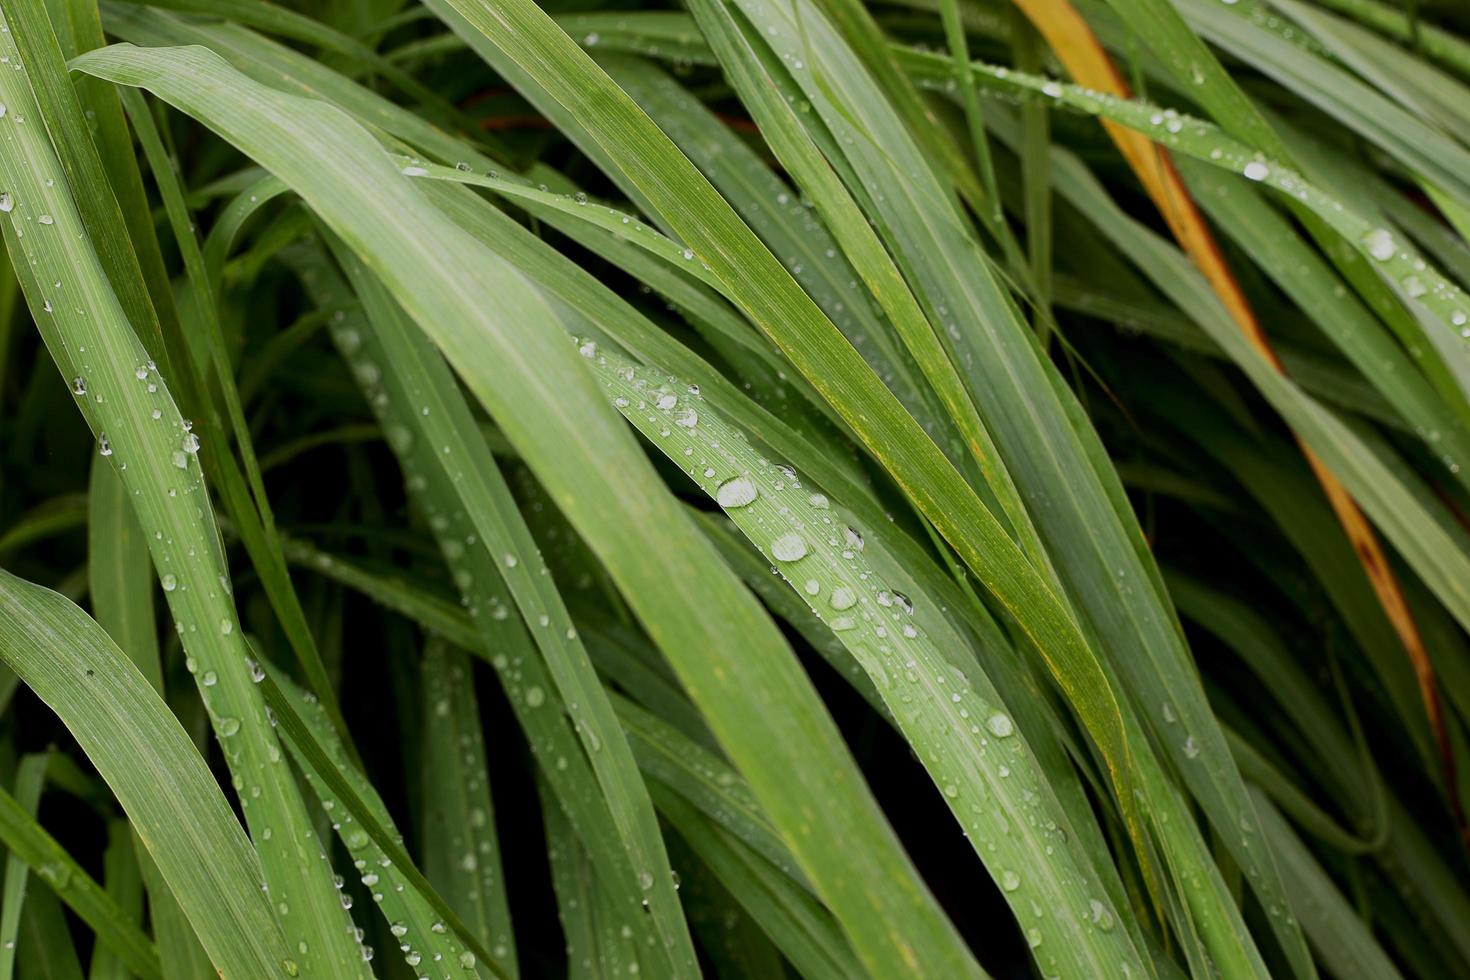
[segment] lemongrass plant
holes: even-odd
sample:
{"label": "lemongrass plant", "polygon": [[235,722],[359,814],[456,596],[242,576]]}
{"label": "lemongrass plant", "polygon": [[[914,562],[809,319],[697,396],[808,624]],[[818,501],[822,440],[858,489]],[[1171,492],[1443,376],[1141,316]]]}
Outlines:
{"label": "lemongrass plant", "polygon": [[1470,19],[1450,0],[700,0],[652,6],[495,0],[0,0],[0,847],[0,978],[979,977],[1457,977],[1470,973],[1470,522]]}

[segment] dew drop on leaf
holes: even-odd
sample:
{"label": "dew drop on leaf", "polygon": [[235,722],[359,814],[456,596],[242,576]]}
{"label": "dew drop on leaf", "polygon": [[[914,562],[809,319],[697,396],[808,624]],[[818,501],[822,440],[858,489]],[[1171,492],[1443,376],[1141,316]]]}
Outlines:
{"label": "dew drop on leaf", "polygon": [[793,562],[799,560],[807,554],[807,545],[805,541],[799,534],[793,532],[778,537],[771,545],[771,553],[778,561],[787,562]]}
{"label": "dew drop on leaf", "polygon": [[753,481],[747,476],[739,476],[723,483],[718,488],[716,494],[717,503],[724,508],[742,507],[751,503],[758,497],[758,490]]}

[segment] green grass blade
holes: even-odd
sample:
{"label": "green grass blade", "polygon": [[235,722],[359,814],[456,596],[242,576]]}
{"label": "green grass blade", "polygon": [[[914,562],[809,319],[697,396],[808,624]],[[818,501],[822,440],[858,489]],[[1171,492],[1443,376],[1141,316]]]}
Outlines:
{"label": "green grass blade", "polygon": [[228,977],[283,977],[297,972],[261,887],[260,863],[195,748],[147,680],[92,621],[62,597],[0,571],[0,653],[31,689],[62,718],[116,795],[175,896],[181,896],[190,920],[217,967]]}
{"label": "green grass blade", "polygon": [[497,958],[507,976],[517,977],[514,939],[488,778],[488,763],[470,662],[463,653],[438,640],[428,641],[422,662],[425,735],[423,742],[423,863],[426,876]]}
{"label": "green grass blade", "polygon": [[[754,786],[861,950],[872,962],[906,970],[927,962],[949,975],[974,975],[978,968],[928,896],[868,797],[832,728],[778,635],[656,482],[622,425],[593,404],[596,392],[565,336],[538,326],[555,322],[544,302],[519,275],[509,274],[478,243],[427,207],[363,131],[335,110],[250,83],[212,55],[188,49],[139,49],[117,46],[79,58],[77,66],[117,81],[143,85],[198,114],[296,189],[355,251],[365,255],[408,312],[440,345],[605,563],[676,667],[715,731]],[[797,782],[831,801],[820,836],[800,796],[790,791]],[[759,706],[784,729],[764,733],[756,746],[744,721]],[[575,491],[585,479],[582,461],[596,457],[607,486],[595,495]],[[365,176],[361,184],[340,179],[348,162]],[[563,413],[573,404],[584,406],[573,427]],[[442,290],[423,290],[426,277],[447,286]],[[874,887],[874,881],[903,882],[898,888]],[[855,855],[869,872],[854,873]],[[432,238],[432,249],[414,245]]]}
{"label": "green grass blade", "polygon": [[[97,439],[123,480],[146,536],[186,650],[194,662],[225,755],[244,786],[259,787],[261,804],[245,806],[247,819],[258,834],[274,823],[282,832],[261,843],[262,864],[277,890],[297,897],[286,904],[289,926],[314,950],[302,966],[318,961],[341,975],[355,976],[361,963],[333,891],[326,862],[292,828],[306,829],[305,815],[296,786],[276,760],[281,756],[251,677],[212,513],[203,499],[197,437],[187,429],[162,377],[138,340],[87,236],[72,188],[49,141],[25,71],[11,71],[0,82],[0,98],[20,117],[30,117],[39,125],[6,127],[7,149],[0,157],[0,173],[15,203],[6,223],[11,254],[34,271],[25,284],[27,297],[47,346]],[[0,38],[0,50],[17,59],[14,30]]]}

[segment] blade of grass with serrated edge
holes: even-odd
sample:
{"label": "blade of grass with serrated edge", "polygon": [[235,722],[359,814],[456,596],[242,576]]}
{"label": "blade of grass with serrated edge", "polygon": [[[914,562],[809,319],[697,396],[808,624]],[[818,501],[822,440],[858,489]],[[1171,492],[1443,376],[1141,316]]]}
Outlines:
{"label": "blade of grass with serrated edge", "polygon": [[[598,401],[596,389],[547,307],[524,279],[508,272],[484,247],[435,212],[383,156],[370,136],[339,111],[253,83],[208,52],[196,49],[138,49],[121,45],[79,57],[76,66],[119,82],[145,86],[195,113],[288,183],[371,265],[423,329],[429,331],[606,567],[677,670],[727,751],[732,753],[857,946],[874,968],[917,969],[958,976],[979,975],[979,968],[916,875],[879,813],[829,719],[778,632],[677,508],[627,432]],[[815,823],[805,801],[814,792],[830,804]],[[601,493],[583,494],[589,469],[601,475]],[[756,711],[767,719],[767,731],[751,732],[747,720]]]}
{"label": "blade of grass with serrated edge", "polygon": [[[1086,858],[1080,858],[1066,834],[1056,832],[1061,811],[1015,729],[1012,718],[982,674],[967,677],[944,656],[927,631],[920,631],[906,607],[870,570],[862,531],[848,527],[827,496],[804,489],[793,472],[775,467],[749,447],[745,437],[673,378],[589,342],[581,348],[618,409],[714,500],[839,637],[872,678],[898,724],[1016,914],[1033,931],[1032,954],[1045,972],[1093,975],[1144,969],[1126,930],[1114,930],[1116,917]],[[1029,918],[1036,906],[1051,913]]]}
{"label": "blade of grass with serrated edge", "polygon": [[[308,939],[312,963],[333,963],[342,976],[357,976],[361,963],[331,886],[329,869],[296,831],[307,827],[298,790],[278,761],[280,753],[250,678],[218,539],[195,454],[197,440],[187,431],[165,384],[133,332],[84,229],[67,177],[57,160],[24,71],[0,72],[0,97],[14,117],[4,129],[7,150],[0,157],[0,172],[13,205],[4,222],[11,255],[34,271],[25,284],[27,298],[46,344],[90,427],[122,478],[143,528],[185,648],[201,674],[212,674],[218,683],[201,687],[227,760],[244,786],[260,790],[241,794],[248,821],[260,832],[274,824],[274,840],[260,842],[261,861],[278,892],[292,895],[284,920]],[[0,36],[0,49],[18,64],[14,27]],[[35,126],[13,121],[29,117]]]}
{"label": "blade of grass with serrated edge", "polygon": [[145,678],[94,623],[62,597],[0,571],[0,655],[61,718],[116,795],[175,896],[179,897],[201,941],[225,977],[258,978],[289,975],[285,941],[261,887],[260,863],[192,742]]}
{"label": "blade of grass with serrated edge", "polygon": [[422,770],[422,859],[425,875],[497,957],[504,973],[513,980],[518,975],[514,938],[489,783],[489,772],[480,714],[469,660],[463,652],[437,639],[427,641],[421,666],[424,727],[420,765]]}

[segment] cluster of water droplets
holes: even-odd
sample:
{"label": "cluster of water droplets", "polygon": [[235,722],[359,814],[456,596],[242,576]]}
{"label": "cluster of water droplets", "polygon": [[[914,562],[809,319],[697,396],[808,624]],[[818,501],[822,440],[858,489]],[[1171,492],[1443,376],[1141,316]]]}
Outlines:
{"label": "cluster of water droplets", "polygon": [[[1037,847],[1049,854],[1071,846],[1055,815],[1062,811],[1038,775],[1012,719],[989,689],[983,696],[966,675],[947,660],[923,626],[909,597],[881,580],[867,556],[866,538],[822,492],[806,487],[794,469],[765,459],[741,433],[679,380],[638,365],[619,354],[585,342],[579,346],[620,411],[711,496],[772,561],[774,569],[840,638],[870,677],[1004,891],[1033,919],[1037,946],[1045,935],[1063,935],[1068,928],[1110,931],[1115,920],[1096,883],[1077,877],[1061,892],[1053,881],[1038,881],[1030,891],[1022,872]],[[1068,955],[1060,942],[1034,954],[1043,965]],[[1055,896],[1092,893],[1081,906],[1056,907]],[[688,412],[699,420],[687,427],[674,424],[676,414]],[[1011,787],[1007,781],[1024,766],[1025,782]]]}

